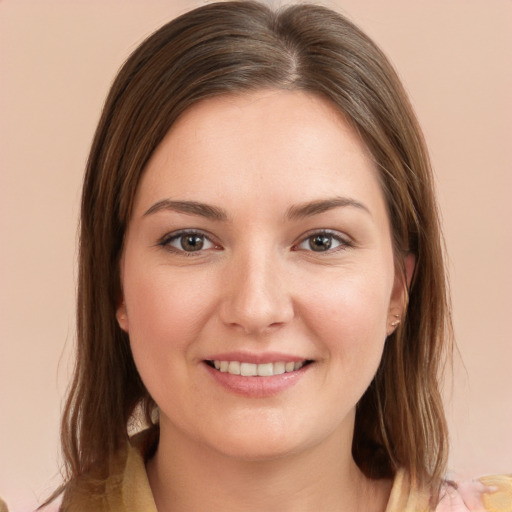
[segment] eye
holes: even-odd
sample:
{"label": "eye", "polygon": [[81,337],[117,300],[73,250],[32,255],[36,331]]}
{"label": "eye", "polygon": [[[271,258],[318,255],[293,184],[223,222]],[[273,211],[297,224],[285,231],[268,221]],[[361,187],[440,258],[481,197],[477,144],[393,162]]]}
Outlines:
{"label": "eye", "polygon": [[171,234],[163,238],[159,245],[160,245],[174,251],[179,252],[191,253],[211,249],[217,247],[206,235],[200,232],[191,231],[182,232]]}
{"label": "eye", "polygon": [[298,249],[316,252],[322,252],[335,251],[350,246],[350,243],[339,235],[328,231],[320,231],[312,234],[300,242],[297,247]]}

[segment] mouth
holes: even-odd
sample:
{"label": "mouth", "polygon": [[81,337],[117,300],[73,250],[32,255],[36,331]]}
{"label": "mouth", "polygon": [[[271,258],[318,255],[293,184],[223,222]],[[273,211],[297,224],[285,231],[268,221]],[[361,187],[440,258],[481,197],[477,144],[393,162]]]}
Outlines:
{"label": "mouth", "polygon": [[273,362],[253,363],[237,361],[217,360],[206,360],[205,363],[212,368],[222,373],[227,373],[233,375],[237,375],[245,377],[268,377],[295,372],[312,363],[312,360],[305,360],[294,362],[290,362],[281,361]]}

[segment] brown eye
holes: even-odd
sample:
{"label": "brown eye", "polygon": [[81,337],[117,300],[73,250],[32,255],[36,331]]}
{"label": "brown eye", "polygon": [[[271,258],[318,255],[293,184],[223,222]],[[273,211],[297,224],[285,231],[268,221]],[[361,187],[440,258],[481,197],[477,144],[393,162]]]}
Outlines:
{"label": "brown eye", "polygon": [[351,246],[351,242],[345,239],[342,235],[337,232],[321,231],[306,237],[298,244],[297,249],[319,253],[324,252],[334,252]]}
{"label": "brown eye", "polygon": [[200,235],[184,235],[179,238],[179,242],[183,250],[189,252],[198,251],[202,249],[204,245],[204,236]]}
{"label": "brown eye", "polygon": [[330,249],[332,244],[332,235],[321,234],[317,235],[308,238],[309,244],[310,249],[316,252],[321,252],[326,251]]}
{"label": "brown eye", "polygon": [[211,249],[217,246],[204,234],[199,232],[182,232],[180,233],[171,234],[165,237],[160,243],[160,245],[175,252],[190,253]]}

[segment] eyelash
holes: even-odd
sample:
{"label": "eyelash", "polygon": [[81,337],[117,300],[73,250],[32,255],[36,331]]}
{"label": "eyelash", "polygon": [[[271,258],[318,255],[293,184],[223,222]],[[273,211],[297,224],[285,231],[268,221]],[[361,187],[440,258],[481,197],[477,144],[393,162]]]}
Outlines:
{"label": "eyelash", "polygon": [[[211,240],[210,236],[199,230],[183,230],[181,231],[175,232],[165,235],[158,243],[158,245],[172,252],[182,255],[188,256],[192,256],[196,253],[200,253],[205,250],[208,250],[212,248],[218,248],[220,247]],[[191,237],[203,238],[203,242],[207,241],[213,246],[205,249],[202,247],[196,251],[187,251],[184,249],[182,243],[179,244],[183,247],[181,249],[174,247],[170,244],[174,241],[178,241],[183,238],[188,236]]]}
{"label": "eyelash", "polygon": [[[304,249],[310,252],[320,254],[324,253],[326,254],[330,254],[347,249],[354,246],[353,242],[346,237],[341,236],[339,232],[331,230],[323,230],[315,231],[307,233],[300,239],[299,243],[294,245],[294,250],[301,250],[300,247],[301,245],[309,242],[309,249]],[[333,248],[328,248],[324,251],[313,251],[311,248],[311,242],[314,238],[318,238],[321,237],[327,238],[331,240],[331,245],[333,240],[337,242],[339,245]],[[299,249],[295,249],[296,246]]]}
{"label": "eyelash", "polygon": [[[200,254],[202,251],[213,249],[220,249],[220,246],[213,242],[210,236],[199,230],[183,230],[166,235],[156,244],[172,252],[189,257],[194,255],[194,253]],[[309,252],[322,254],[323,253],[331,254],[348,248],[353,247],[353,242],[342,236],[336,231],[328,230],[323,230],[315,231],[308,233],[300,239],[298,243],[294,244],[292,250],[296,251],[303,250]],[[203,242],[207,241],[213,246],[205,248],[202,247],[195,251],[188,251],[183,248],[183,244],[180,242],[181,249],[171,245],[172,242],[177,241],[187,236],[201,238]],[[311,247],[312,239],[321,237],[329,239],[331,246],[333,240],[339,244],[333,248],[329,247],[323,251],[314,251]],[[309,249],[302,248],[300,246],[309,242]]]}

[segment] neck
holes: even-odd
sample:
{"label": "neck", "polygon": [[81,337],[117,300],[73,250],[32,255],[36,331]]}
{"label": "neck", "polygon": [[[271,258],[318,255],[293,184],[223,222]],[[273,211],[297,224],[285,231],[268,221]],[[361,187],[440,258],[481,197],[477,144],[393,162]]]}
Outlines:
{"label": "neck", "polygon": [[148,476],[157,507],[159,512],[231,512],[249,510],[253,512],[313,512],[321,511],[351,512],[362,510],[366,512],[384,512],[391,487],[389,482],[368,480],[360,471],[351,456],[351,446],[346,441],[346,437],[336,432],[320,445],[292,454],[269,460],[250,461],[225,455],[181,436],[177,432],[164,428],[161,432],[159,446],[156,454],[148,463]]}

